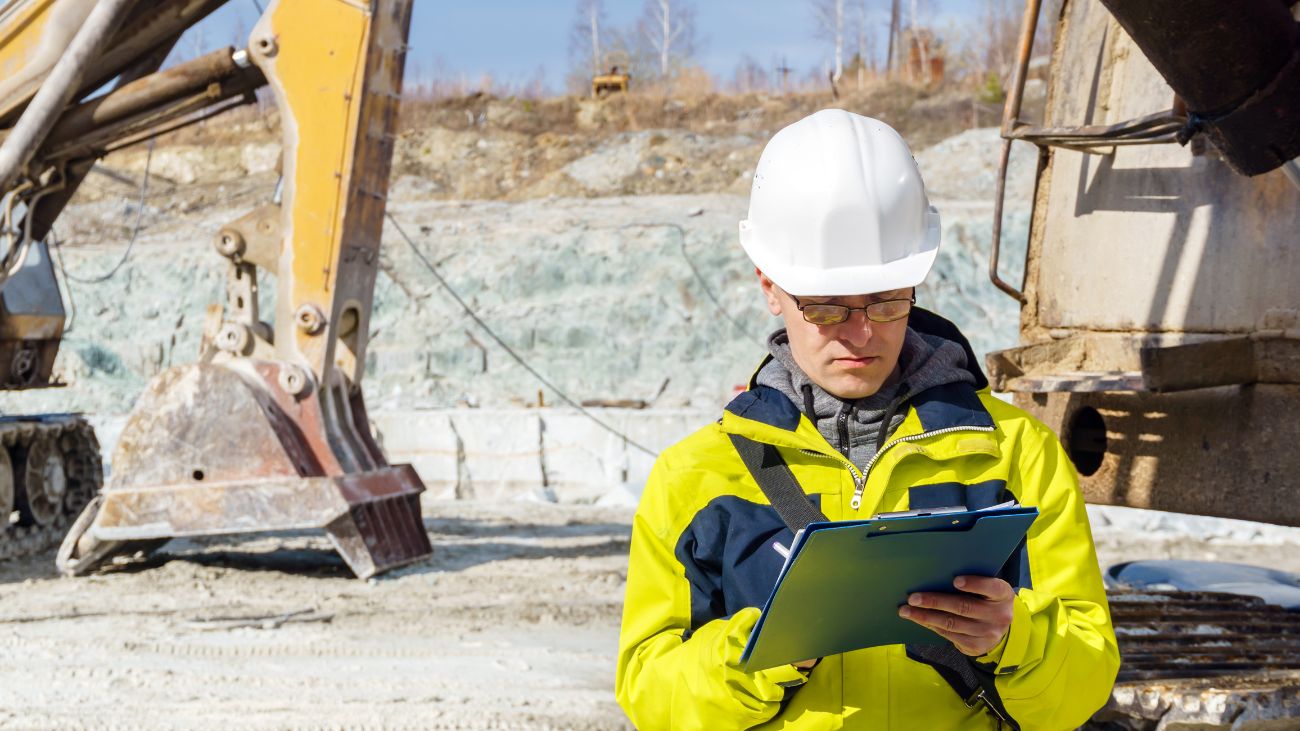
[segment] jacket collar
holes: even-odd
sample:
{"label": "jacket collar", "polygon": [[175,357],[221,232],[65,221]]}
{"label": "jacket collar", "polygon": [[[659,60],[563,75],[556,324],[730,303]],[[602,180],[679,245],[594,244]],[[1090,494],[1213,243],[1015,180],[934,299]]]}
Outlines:
{"label": "jacket collar", "polygon": [[[993,427],[994,421],[978,397],[979,390],[987,389],[987,379],[982,386],[959,382],[938,386],[911,396],[908,401],[920,419],[923,431],[962,427]],[[727,412],[787,431],[795,431],[802,411],[778,390],[757,384],[758,373],[774,358],[769,352],[750,375],[748,390],[740,394],[725,408]],[[978,368],[973,368],[972,372],[982,376]]]}
{"label": "jacket collar", "polygon": [[[934,387],[910,396],[909,404],[920,423],[920,433],[952,428],[989,428],[994,426],[993,419],[979,399],[978,392],[988,388],[989,383],[979,366],[968,340],[951,321],[920,307],[913,307],[907,325],[921,334],[935,335],[958,343],[966,353],[966,369],[974,376],[975,384],[955,383]],[[757,374],[774,358],[769,352],[752,373],[749,382],[749,390],[739,395],[727,406],[723,421],[724,428],[736,419],[727,419],[728,415],[774,429],[762,429],[763,433],[774,436],[783,433],[793,436],[800,432],[801,411],[789,398],[773,388],[757,385]],[[808,421],[807,426],[815,436],[814,443],[824,443],[813,424]],[[732,428],[743,428],[743,424],[733,423]],[[909,419],[899,429],[906,430]]]}
{"label": "jacket collar", "polygon": [[984,406],[974,386],[963,381],[934,387],[910,397],[910,403],[920,421],[922,431],[927,432],[953,428],[990,428],[995,426],[992,416]]}
{"label": "jacket collar", "polygon": [[[825,451],[828,446],[815,427],[787,397],[775,388],[755,384],[751,378],[750,389],[737,396],[726,406],[721,424],[724,431],[739,434],[755,440],[792,448]],[[949,429],[987,429],[995,426],[994,420],[982,403],[974,386],[964,381],[931,388],[909,398],[910,413],[900,431],[907,430],[913,414],[919,427],[913,426],[917,434]]]}
{"label": "jacket collar", "polygon": [[786,395],[769,386],[751,386],[751,388],[735,397],[725,408],[720,424],[724,432],[737,434],[760,442],[797,449],[808,449],[820,452],[834,451],[818,431],[814,423],[805,417]]}

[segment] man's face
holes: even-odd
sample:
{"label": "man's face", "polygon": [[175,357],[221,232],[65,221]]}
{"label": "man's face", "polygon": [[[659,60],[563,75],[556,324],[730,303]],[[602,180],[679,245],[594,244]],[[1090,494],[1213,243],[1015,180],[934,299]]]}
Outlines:
{"label": "man's face", "polygon": [[[778,287],[760,271],[758,275],[770,312],[783,318],[795,362],[813,382],[829,393],[845,400],[862,398],[876,393],[895,370],[906,333],[907,317],[886,323],[870,321],[862,311],[853,311],[845,322],[832,325],[818,325],[805,321],[793,298]],[[864,307],[871,302],[912,297],[913,287],[886,292],[844,297],[798,297],[801,304],[837,304],[852,307]]]}

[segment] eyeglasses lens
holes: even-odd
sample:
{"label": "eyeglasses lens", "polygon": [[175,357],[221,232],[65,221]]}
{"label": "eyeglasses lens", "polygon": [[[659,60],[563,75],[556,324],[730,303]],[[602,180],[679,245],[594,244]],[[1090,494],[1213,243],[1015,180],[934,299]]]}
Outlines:
{"label": "eyeglasses lens", "polygon": [[[832,325],[842,323],[848,319],[852,309],[842,305],[828,304],[811,304],[803,306],[804,320],[817,325]],[[865,309],[867,317],[872,321],[882,323],[896,321],[908,315],[912,304],[909,300],[889,300],[870,304]]]}
{"label": "eyeglasses lens", "polygon": [[911,304],[909,300],[891,300],[872,304],[867,307],[867,315],[869,319],[879,322],[891,322],[902,318],[910,312]]}
{"label": "eyeglasses lens", "polygon": [[805,320],[816,325],[829,325],[841,323],[847,319],[849,312],[848,308],[840,305],[813,305],[804,306],[803,313]]}

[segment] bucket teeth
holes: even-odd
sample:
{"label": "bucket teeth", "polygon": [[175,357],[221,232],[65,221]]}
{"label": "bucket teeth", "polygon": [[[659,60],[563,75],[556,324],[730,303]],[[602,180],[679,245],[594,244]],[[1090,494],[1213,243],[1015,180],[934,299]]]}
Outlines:
{"label": "bucket teeth", "polygon": [[400,496],[380,499],[355,505],[348,512],[325,527],[337,550],[357,576],[364,579],[391,569],[417,561],[432,554],[432,548],[424,528],[417,496]]}

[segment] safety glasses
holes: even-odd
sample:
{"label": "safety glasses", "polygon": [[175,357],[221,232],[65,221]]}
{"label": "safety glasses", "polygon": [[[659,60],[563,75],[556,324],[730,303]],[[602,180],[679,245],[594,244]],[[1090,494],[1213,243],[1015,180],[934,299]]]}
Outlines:
{"label": "safety glasses", "polygon": [[854,311],[863,311],[868,320],[879,323],[886,323],[900,320],[908,315],[916,301],[914,293],[910,298],[885,300],[871,303],[863,307],[851,307],[835,304],[801,303],[797,297],[791,296],[806,321],[816,325],[834,325],[846,322]]}

